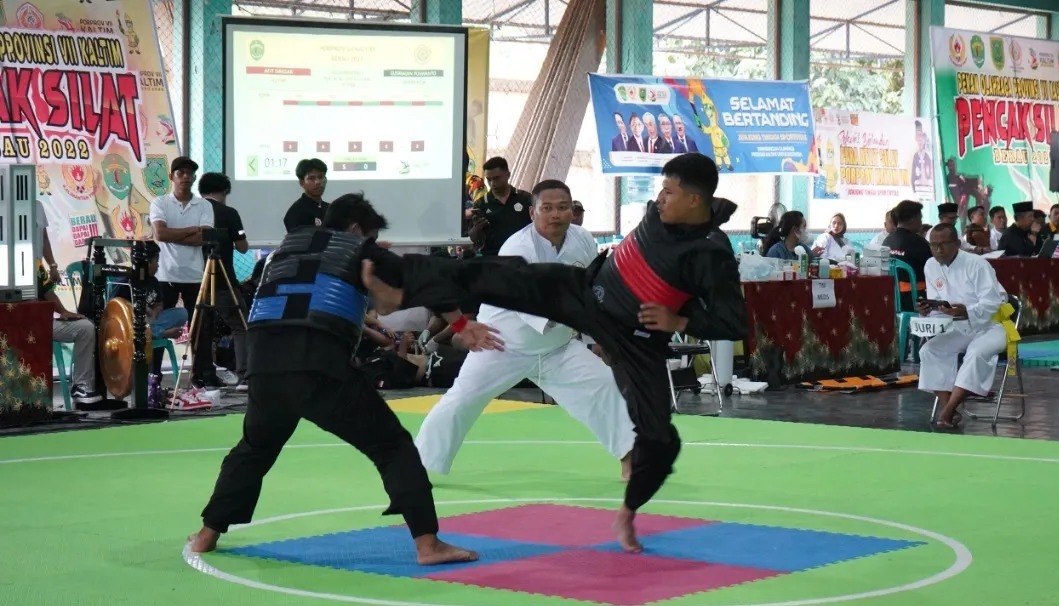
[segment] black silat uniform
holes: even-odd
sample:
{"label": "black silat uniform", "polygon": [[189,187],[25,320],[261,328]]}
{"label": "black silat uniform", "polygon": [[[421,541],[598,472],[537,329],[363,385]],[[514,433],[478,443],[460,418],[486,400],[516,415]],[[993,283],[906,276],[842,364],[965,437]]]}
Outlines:
{"label": "black silat uniform", "polygon": [[626,490],[625,505],[634,511],[648,501],[665,482],[680,451],[680,437],[671,422],[669,383],[666,362],[671,333],[645,330],[637,321],[641,303],[660,303],[689,319],[684,333],[705,340],[743,340],[747,331],[747,319],[736,259],[730,250],[707,236],[716,229],[713,223],[692,227],[667,226],[662,223],[656,206],[650,203],[643,221],[612,255],[602,255],[587,269],[558,264],[529,264],[516,257],[479,258],[464,262],[416,255],[404,255],[404,307],[454,305],[468,294],[492,305],[548,318],[591,336],[602,346],[627,405],[637,434],[632,454],[633,473]]}
{"label": "black silat uniform", "polygon": [[1030,257],[1038,255],[1045,240],[1039,237],[1038,242],[1042,245],[1040,247],[1030,240],[1028,231],[1022,229],[1016,225],[1010,225],[1005,230],[998,243],[998,249],[1004,251],[1004,255],[1010,257]]}
{"label": "black silat uniform", "polygon": [[916,301],[920,293],[925,293],[925,264],[933,255],[929,244],[923,236],[902,227],[898,227],[885,238],[883,244],[890,249],[890,255],[907,263],[914,270],[916,277],[916,283],[914,291],[912,285],[906,281],[904,273],[899,274],[900,279],[899,288],[901,295],[900,310],[907,311],[913,311],[916,307]]}
{"label": "black silat uniform", "polygon": [[321,229],[307,229],[288,234],[266,264],[248,320],[248,365],[249,401],[244,420],[242,439],[225,458],[212,496],[202,513],[205,527],[225,533],[230,525],[251,522],[265,476],[303,417],[357,448],[376,465],[392,504],[384,514],[402,514],[413,537],[437,533],[438,526],[431,485],[412,438],[362,373],[349,364],[360,339],[367,299],[360,290],[361,259],[373,259],[380,275],[399,284],[401,268],[396,256],[357,236]]}

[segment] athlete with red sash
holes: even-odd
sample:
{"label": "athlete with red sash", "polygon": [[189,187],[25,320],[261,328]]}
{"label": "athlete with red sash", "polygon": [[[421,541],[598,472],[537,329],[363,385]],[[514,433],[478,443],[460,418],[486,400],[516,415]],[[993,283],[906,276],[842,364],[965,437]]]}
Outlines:
{"label": "athlete with red sash", "polygon": [[[715,162],[705,155],[690,153],[674,157],[663,168],[663,190],[656,203],[649,204],[641,224],[609,255],[601,255],[588,269],[558,264],[528,264],[520,258],[504,257],[461,261],[416,255],[402,256],[403,274],[400,284],[389,285],[376,278],[370,262],[365,263],[363,281],[381,314],[402,307],[453,305],[469,296],[495,306],[549,318],[593,337],[601,346],[626,401],[637,433],[632,454],[632,474],[614,527],[622,547],[629,552],[643,551],[634,531],[634,515],[663,485],[680,451],[680,437],[672,423],[667,359],[672,333],[679,332],[704,340],[742,341],[748,328],[737,262],[731,249],[708,237],[715,228],[714,194],[719,180]],[[473,346],[492,347],[492,343],[469,343]],[[462,319],[453,325],[458,332]]]}

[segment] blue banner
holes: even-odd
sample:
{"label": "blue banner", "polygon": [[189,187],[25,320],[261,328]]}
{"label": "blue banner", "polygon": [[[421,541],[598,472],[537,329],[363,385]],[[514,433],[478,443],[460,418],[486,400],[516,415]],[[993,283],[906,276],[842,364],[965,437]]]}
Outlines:
{"label": "blue banner", "polygon": [[658,174],[662,166],[675,155],[697,151],[713,158],[722,172],[749,174],[817,173],[818,159],[815,148],[814,123],[807,82],[714,80],[644,76],[588,74],[604,174],[619,175]]}

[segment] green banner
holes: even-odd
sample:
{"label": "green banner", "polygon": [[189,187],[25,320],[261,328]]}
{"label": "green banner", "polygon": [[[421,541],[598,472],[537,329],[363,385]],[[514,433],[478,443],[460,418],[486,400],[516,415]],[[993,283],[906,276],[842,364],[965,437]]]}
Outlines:
{"label": "green banner", "polygon": [[1059,42],[934,27],[931,31],[938,128],[943,159],[941,168],[948,201],[959,204],[962,219],[966,208],[978,205],[986,207],[1001,206],[1009,211],[1013,202],[1031,200],[1036,208],[1045,211],[1058,200],[1056,194],[1049,192],[1050,140],[1059,123]]}

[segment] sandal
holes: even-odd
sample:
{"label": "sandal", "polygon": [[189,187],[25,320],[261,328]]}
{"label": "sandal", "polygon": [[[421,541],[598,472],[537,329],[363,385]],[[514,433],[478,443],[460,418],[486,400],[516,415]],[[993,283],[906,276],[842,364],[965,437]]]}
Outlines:
{"label": "sandal", "polygon": [[939,418],[939,419],[935,421],[935,425],[940,429],[957,429],[962,421],[962,415],[958,412],[954,412],[950,421],[945,421]]}

